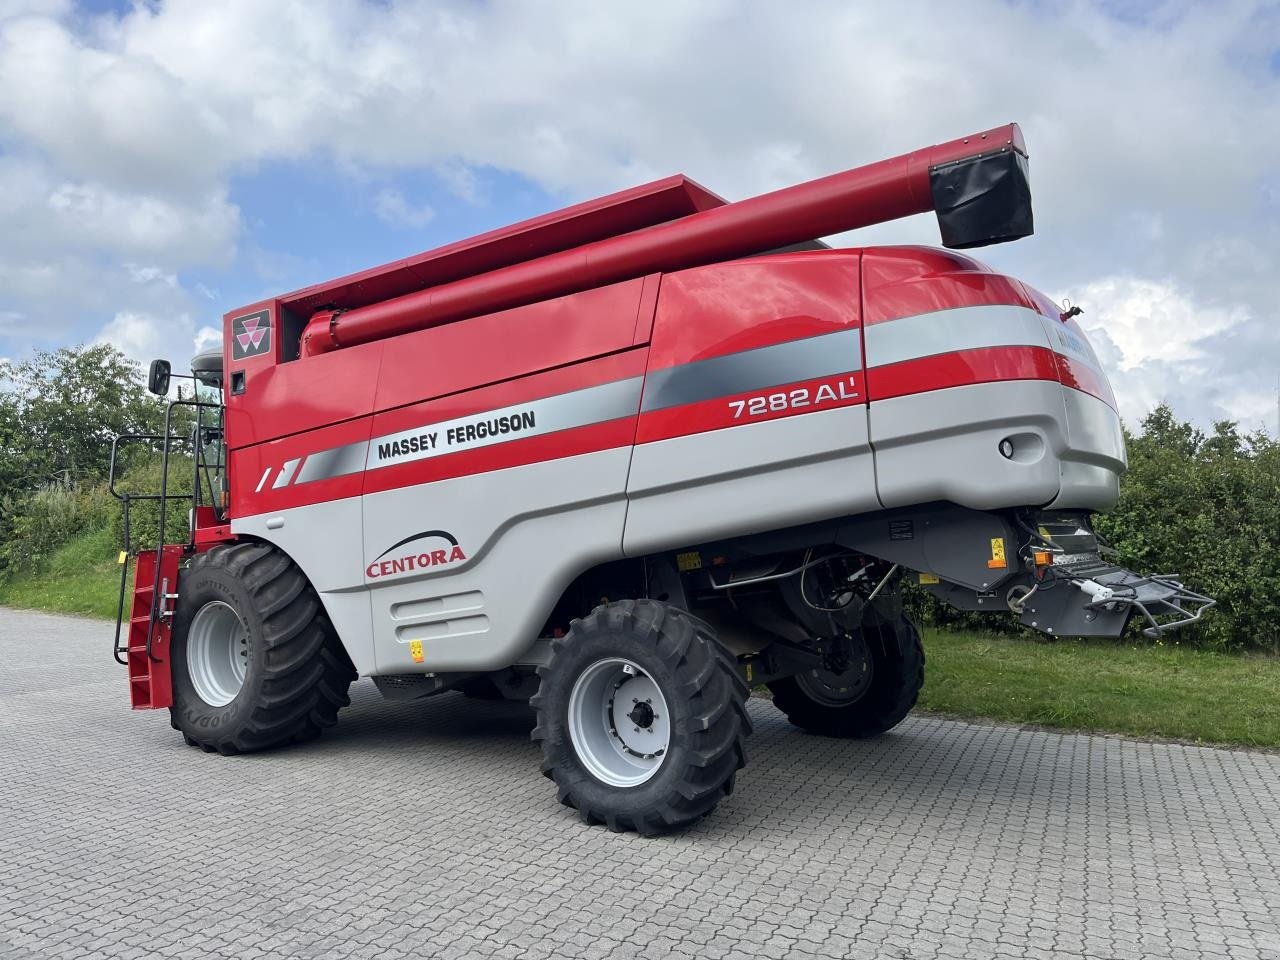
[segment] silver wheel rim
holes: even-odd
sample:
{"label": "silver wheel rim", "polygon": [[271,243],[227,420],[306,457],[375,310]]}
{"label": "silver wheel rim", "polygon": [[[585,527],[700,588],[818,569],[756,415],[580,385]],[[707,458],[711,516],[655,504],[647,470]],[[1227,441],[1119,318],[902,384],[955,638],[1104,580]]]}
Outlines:
{"label": "silver wheel rim", "polygon": [[188,634],[186,648],[188,672],[197,693],[209,706],[223,706],[234,700],[243,685],[247,668],[248,642],[247,631],[240,618],[229,604],[221,601],[211,601],[200,608],[193,619]]}
{"label": "silver wheel rim", "polygon": [[670,746],[671,720],[665,699],[655,681],[633,662],[620,658],[608,658],[592,664],[579,675],[571,691],[568,714],[570,736],[577,756],[587,770],[600,781],[615,787],[634,787],[649,781],[662,765]]}

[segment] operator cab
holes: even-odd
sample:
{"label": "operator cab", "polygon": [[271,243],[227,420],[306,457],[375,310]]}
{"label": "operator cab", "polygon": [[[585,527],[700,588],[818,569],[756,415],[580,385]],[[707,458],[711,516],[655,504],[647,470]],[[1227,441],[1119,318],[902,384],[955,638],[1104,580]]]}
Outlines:
{"label": "operator cab", "polygon": [[211,388],[221,390],[223,378],[223,351],[221,345],[196,355],[192,361],[192,373],[198,383]]}

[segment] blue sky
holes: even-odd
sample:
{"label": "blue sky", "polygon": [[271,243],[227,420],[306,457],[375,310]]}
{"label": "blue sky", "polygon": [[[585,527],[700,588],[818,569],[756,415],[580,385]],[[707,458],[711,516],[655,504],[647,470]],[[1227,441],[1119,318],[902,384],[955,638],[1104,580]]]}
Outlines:
{"label": "blue sky", "polygon": [[[369,179],[354,179],[337,170],[324,158],[271,164],[231,180],[230,200],[248,215],[242,227],[242,249],[235,262],[226,268],[191,272],[190,279],[218,292],[218,303],[229,309],[267,294],[274,294],[406,256],[544,212],[564,204],[564,197],[552,194],[518,174],[490,169],[475,170],[477,197],[461,198],[439,175],[421,171],[394,171]],[[402,198],[410,216],[397,216],[378,201],[391,195]]]}
{"label": "blue sky", "polygon": [[[617,5],[571,0],[544,5],[464,0],[148,0],[0,0],[0,359],[67,343],[110,340],[141,361],[162,353],[179,362],[215,335],[222,313],[248,302],[415,252],[658,176],[683,171],[731,199],[747,196],[1013,120],[1021,121],[1030,147],[1037,236],[982,252],[986,260],[1086,309],[1084,321],[1131,423],[1161,399],[1204,424],[1223,416],[1276,431],[1275,390],[1280,348],[1274,293],[1280,250],[1280,6],[1269,0],[1039,3],[981,0],[851,4],[840,0],[774,6],[718,0]],[[835,238],[839,243],[938,242],[929,217]]]}

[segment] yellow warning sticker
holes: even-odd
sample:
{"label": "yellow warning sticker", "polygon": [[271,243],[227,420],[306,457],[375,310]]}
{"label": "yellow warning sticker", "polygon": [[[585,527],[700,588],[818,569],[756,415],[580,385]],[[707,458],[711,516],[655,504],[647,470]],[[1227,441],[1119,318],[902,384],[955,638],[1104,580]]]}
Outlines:
{"label": "yellow warning sticker", "polygon": [[415,663],[420,663],[424,662],[424,658],[423,645],[421,640],[412,640],[409,644],[409,650],[412,658]]}
{"label": "yellow warning sticker", "polygon": [[988,562],[989,569],[1003,569],[1007,567],[1007,562],[1005,552],[1005,546],[1003,538],[991,538],[991,558]]}
{"label": "yellow warning sticker", "polygon": [[1045,526],[1042,525],[1038,527],[1038,532],[1040,536],[1047,540],[1053,540],[1050,533]]}
{"label": "yellow warning sticker", "polygon": [[121,550],[118,556],[118,565],[124,565],[127,560],[127,551]]}
{"label": "yellow warning sticker", "polygon": [[679,572],[687,572],[699,569],[703,566],[699,552],[694,551],[677,554],[677,564]]}
{"label": "yellow warning sticker", "polygon": [[938,577],[931,573],[925,573],[923,572],[919,574],[919,584],[937,584],[940,582]]}

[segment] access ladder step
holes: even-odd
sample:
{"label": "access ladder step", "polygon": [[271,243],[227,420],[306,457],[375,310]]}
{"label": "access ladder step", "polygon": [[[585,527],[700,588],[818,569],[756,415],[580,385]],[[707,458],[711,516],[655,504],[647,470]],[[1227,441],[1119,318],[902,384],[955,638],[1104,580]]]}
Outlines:
{"label": "access ladder step", "polygon": [[[131,704],[134,709],[159,709],[172,706],[172,682],[169,655],[172,619],[171,603],[177,599],[178,566],[183,552],[181,545],[166,545],[159,551],[141,551],[136,558],[132,611],[128,624],[126,652]],[[157,585],[161,594],[157,599]]]}

